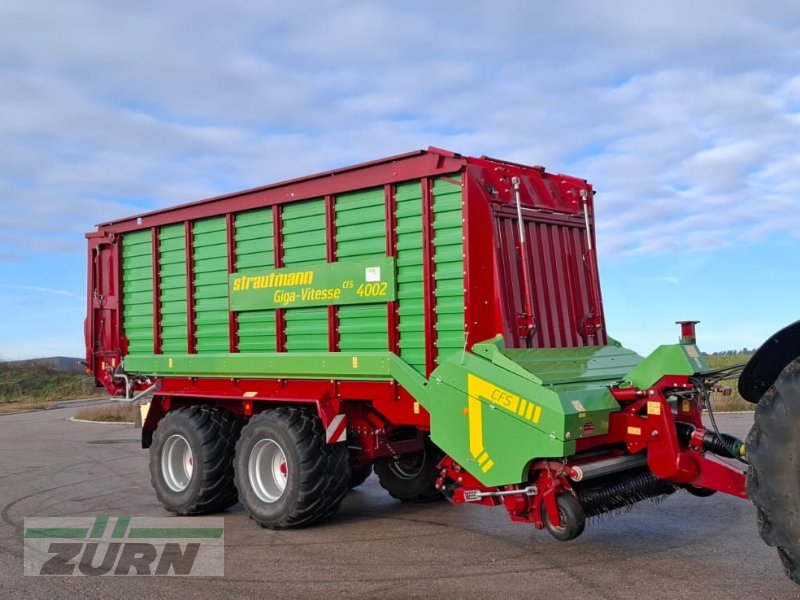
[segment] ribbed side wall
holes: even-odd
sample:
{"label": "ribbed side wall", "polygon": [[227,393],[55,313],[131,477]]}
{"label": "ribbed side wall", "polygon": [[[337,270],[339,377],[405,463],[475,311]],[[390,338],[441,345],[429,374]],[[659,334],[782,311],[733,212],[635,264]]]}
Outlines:
{"label": "ribbed side wall", "polygon": [[423,275],[423,251],[422,196],[419,181],[397,185],[396,194],[397,279],[397,288],[399,324],[399,342],[401,358],[419,372],[425,374]]}
{"label": "ribbed side wall", "polygon": [[193,225],[193,260],[195,295],[195,329],[197,353],[227,352],[229,348],[228,301],[227,246],[226,222],[224,217],[216,217],[197,221]]}
{"label": "ribbed side wall", "polygon": [[[464,310],[462,188],[442,177],[433,182],[433,227],[437,352],[439,362],[464,347]],[[425,373],[425,356],[422,186],[418,180],[395,186],[397,311],[400,357],[419,372]],[[192,226],[196,352],[226,354],[229,349],[227,234],[225,217],[217,217],[196,221]],[[123,235],[123,318],[130,354],[153,353],[153,262],[150,230]],[[181,223],[157,229],[162,353],[187,353],[186,227]],[[334,198],[336,260],[343,261],[386,256],[385,195],[383,186],[341,195]],[[291,269],[327,261],[325,200],[321,198],[284,205],[280,208],[284,266]],[[273,209],[269,207],[234,214],[235,271],[269,270],[275,268]],[[386,303],[338,306],[339,350],[347,352],[387,350],[389,337]],[[328,351],[328,313],[326,307],[285,309],[286,347],[288,352]],[[237,314],[238,350],[243,353],[277,351],[276,310],[243,311]]]}
{"label": "ribbed side wall", "polygon": [[126,234],[122,240],[122,251],[123,321],[125,333],[128,339],[129,353],[152,353],[154,346],[153,315],[153,281],[152,244],[150,230]]}
{"label": "ribbed side wall", "polygon": [[[235,218],[235,240],[236,270],[241,271],[274,268],[274,244],[273,215],[271,207],[237,214]],[[263,352],[276,350],[275,310],[246,311],[237,314],[239,347],[239,352]]]}
{"label": "ribbed side wall", "polygon": [[[382,257],[386,255],[385,201],[383,188],[375,188],[370,190],[337,196],[335,203],[337,259],[342,261],[374,257]],[[360,305],[340,306],[338,310],[339,330],[339,347],[341,351],[385,351],[388,347],[388,332],[387,305],[383,303]]]}
{"label": "ribbed side wall", "polygon": [[462,187],[445,179],[436,179],[433,188],[435,289],[437,344],[437,359],[439,363],[455,352],[463,350],[465,341],[464,304],[463,228],[462,203]]}
{"label": "ribbed side wall", "polygon": [[[285,205],[282,210],[282,223],[284,259],[284,267],[300,267],[306,264],[325,262],[327,253],[325,215],[325,206],[323,198]],[[286,351],[328,351],[328,324],[326,307],[296,308],[286,310]]]}
{"label": "ribbed side wall", "polygon": [[159,232],[159,275],[162,349],[163,353],[186,353],[188,347],[187,324],[187,296],[185,231],[183,223],[162,227]]}

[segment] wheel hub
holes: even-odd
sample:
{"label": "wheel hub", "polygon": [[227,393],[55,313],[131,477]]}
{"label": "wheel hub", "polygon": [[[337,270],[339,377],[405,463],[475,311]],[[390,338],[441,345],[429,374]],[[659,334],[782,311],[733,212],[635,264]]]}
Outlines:
{"label": "wheel hub", "polygon": [[162,475],[167,486],[174,492],[183,492],[188,486],[193,476],[193,454],[187,439],[176,433],[167,439],[163,448],[161,462]]}
{"label": "wheel hub", "polygon": [[256,443],[250,453],[248,464],[248,472],[250,484],[257,497],[265,503],[275,503],[283,496],[288,480],[288,468],[286,456],[279,444],[271,439],[263,439]]}

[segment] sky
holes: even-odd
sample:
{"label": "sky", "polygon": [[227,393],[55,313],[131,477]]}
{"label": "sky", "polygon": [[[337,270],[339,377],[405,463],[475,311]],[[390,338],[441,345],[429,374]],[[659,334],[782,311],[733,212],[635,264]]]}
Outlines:
{"label": "sky", "polygon": [[608,332],[642,355],[678,338],[677,319],[699,319],[698,344],[707,352],[758,346],[770,333],[800,318],[800,3],[787,1],[590,1],[401,2],[149,1],[77,0],[70,2],[0,1],[0,360],[56,355],[82,356],[85,307],[85,234],[98,222],[430,146],[533,164],[588,179],[596,189],[598,251]]}

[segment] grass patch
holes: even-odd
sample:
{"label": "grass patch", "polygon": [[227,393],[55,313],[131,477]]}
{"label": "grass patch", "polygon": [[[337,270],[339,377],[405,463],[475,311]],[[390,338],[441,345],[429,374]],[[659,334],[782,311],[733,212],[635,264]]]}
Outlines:
{"label": "grass patch", "polygon": [[113,423],[135,422],[137,412],[139,411],[139,405],[128,403],[117,403],[104,405],[86,407],[81,409],[75,414],[75,418],[84,420]]}
{"label": "grass patch", "polygon": [[[85,398],[97,394],[93,380],[85,375],[58,371],[49,367],[28,365],[22,366],[9,364],[0,362],[0,412],[4,407],[6,412],[10,410],[25,410],[57,401]],[[5,405],[13,405],[13,409],[8,409]]]}
{"label": "grass patch", "polygon": [[20,401],[22,402],[4,403],[0,403],[0,414],[20,412],[46,409],[52,406],[53,402],[29,401]]}
{"label": "grass patch", "polygon": [[[755,410],[756,405],[746,401],[739,395],[737,387],[737,380],[732,379],[719,382],[723,385],[732,388],[732,392],[730,396],[725,396],[718,392],[713,392],[711,395],[712,406],[715,411],[735,411],[742,412]],[[713,369],[723,368],[745,363],[749,360],[750,355],[739,354],[741,355],[719,355],[706,357],[710,367]]]}

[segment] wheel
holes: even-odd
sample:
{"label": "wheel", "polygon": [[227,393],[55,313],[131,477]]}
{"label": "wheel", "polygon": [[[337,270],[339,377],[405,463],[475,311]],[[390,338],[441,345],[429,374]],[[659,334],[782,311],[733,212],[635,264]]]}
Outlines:
{"label": "wheel", "polygon": [[364,483],[368,477],[372,474],[372,467],[371,463],[366,465],[359,465],[351,466],[348,487],[352,489],[357,487]]}
{"label": "wheel", "polygon": [[561,493],[556,499],[559,515],[559,524],[554,526],[547,512],[546,505],[542,503],[542,518],[546,528],[553,537],[560,541],[569,541],[575,539],[584,531],[586,520],[584,511],[577,497],[569,493]]}
{"label": "wheel", "polygon": [[325,439],[325,431],[319,418],[309,411],[290,407],[280,407],[255,415],[243,429],[236,447],[235,465],[235,480],[241,502],[250,517],[262,526],[273,529],[282,529],[310,525],[333,515],[338,509],[343,498],[349,489],[348,482],[350,476],[348,448],[342,443],[328,445]]}
{"label": "wheel", "polygon": [[708,497],[716,494],[716,490],[701,487],[692,485],[686,485],[685,488],[687,492],[694,496],[703,498],[704,497]]}
{"label": "wheel", "polygon": [[787,574],[795,583],[800,583],[800,427],[800,360],[795,360],[786,367],[772,386],[764,393],[756,409],[754,424],[747,438],[746,447],[749,466],[747,478],[747,492],[757,508],[758,523],[761,536],[768,545],[776,547]]}
{"label": "wheel", "polygon": [[373,467],[381,485],[393,497],[404,502],[421,503],[444,499],[444,495],[434,486],[439,476],[438,464],[444,456],[443,452],[427,437],[422,452],[402,457],[396,460],[377,463]]}
{"label": "wheel", "polygon": [[207,405],[195,405],[177,409],[168,413],[159,423],[154,433],[151,447],[149,464],[152,485],[161,504],[168,510],[180,515],[194,515],[224,510],[237,502],[237,493],[234,484],[233,458],[235,445],[241,425],[233,414],[223,409]]}

